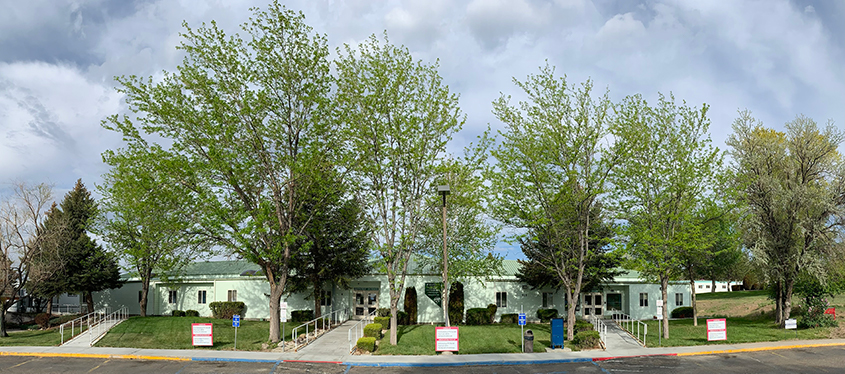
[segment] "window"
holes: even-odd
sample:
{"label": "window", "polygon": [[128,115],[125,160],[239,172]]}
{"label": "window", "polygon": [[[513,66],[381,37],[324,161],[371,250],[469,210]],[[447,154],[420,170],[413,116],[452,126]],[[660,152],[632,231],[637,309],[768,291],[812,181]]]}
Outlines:
{"label": "window", "polygon": [[321,299],[321,306],[330,306],[332,305],[331,300],[331,291],[320,291],[322,292]]}
{"label": "window", "polygon": [[697,288],[700,289],[702,288],[702,285],[698,285]]}
{"label": "window", "polygon": [[177,301],[177,290],[171,290],[169,291],[168,302],[171,304],[175,304]]}
{"label": "window", "polygon": [[721,285],[722,290],[723,289],[726,289],[726,285],[722,284],[724,285]]}
{"label": "window", "polygon": [[199,291],[198,292],[198,304],[206,304],[207,298],[206,299],[207,293],[207,291],[205,290],[201,290]]}
{"label": "window", "polygon": [[648,294],[646,293],[640,293],[639,300],[640,307],[648,307]]}
{"label": "window", "polygon": [[496,306],[502,308],[507,307],[507,292],[496,292]]}
{"label": "window", "polygon": [[237,290],[228,290],[227,299],[227,301],[232,302],[237,302]]}
{"label": "window", "polygon": [[545,308],[549,308],[553,307],[554,303],[553,302],[553,293],[549,292],[543,292],[542,295],[542,307]]}
{"label": "window", "polygon": [[676,293],[675,296],[675,305],[678,306],[683,306],[684,304],[683,297],[683,293]]}

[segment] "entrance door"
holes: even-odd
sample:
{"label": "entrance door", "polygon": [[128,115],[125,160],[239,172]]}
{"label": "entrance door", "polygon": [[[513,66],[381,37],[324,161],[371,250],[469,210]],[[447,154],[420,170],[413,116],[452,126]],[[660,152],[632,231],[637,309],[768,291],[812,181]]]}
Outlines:
{"label": "entrance door", "polygon": [[601,293],[589,293],[584,295],[584,312],[583,314],[585,317],[591,315],[596,315],[601,316],[603,312],[602,295]]}
{"label": "entrance door", "polygon": [[610,313],[613,314],[623,313],[622,306],[622,293],[609,293],[606,295],[607,299],[607,308]]}
{"label": "entrance door", "polygon": [[378,306],[378,291],[373,291],[355,290],[355,303],[354,307],[356,316],[364,316],[375,311]]}

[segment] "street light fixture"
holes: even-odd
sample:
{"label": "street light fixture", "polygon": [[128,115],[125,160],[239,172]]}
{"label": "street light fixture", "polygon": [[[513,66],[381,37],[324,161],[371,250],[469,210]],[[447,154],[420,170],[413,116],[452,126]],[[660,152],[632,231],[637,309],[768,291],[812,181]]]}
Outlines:
{"label": "street light fixture", "polygon": [[449,185],[441,185],[437,187],[438,194],[442,195],[442,212],[443,234],[443,272],[442,305],[444,316],[445,326],[450,327],[448,311],[448,259],[446,221],[446,196],[450,194],[450,189]]}

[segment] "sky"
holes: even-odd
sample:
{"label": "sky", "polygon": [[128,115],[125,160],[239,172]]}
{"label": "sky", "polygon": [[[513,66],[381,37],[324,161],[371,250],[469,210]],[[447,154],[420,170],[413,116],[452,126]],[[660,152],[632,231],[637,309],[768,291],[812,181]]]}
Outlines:
{"label": "sky", "polygon": [[[457,153],[488,126],[495,130],[503,126],[491,113],[491,102],[503,94],[520,97],[511,79],[523,80],[547,62],[574,84],[591,78],[599,91],[608,90],[613,101],[639,93],[652,103],[663,92],[696,107],[708,103],[713,143],[723,149],[738,110],[748,109],[768,127],[778,129],[801,113],[823,124],[831,119],[841,130],[845,115],[845,1],[738,1],[482,0],[460,1],[432,0],[388,1],[358,0],[339,1],[303,0],[281,2],[288,8],[304,12],[307,22],[317,33],[326,34],[332,50],[347,44],[354,46],[374,34],[388,33],[390,42],[407,46],[415,58],[428,63],[439,61],[439,72],[452,91],[460,95],[460,105],[467,118],[463,129],[450,145],[449,152]],[[154,76],[175,69],[184,57],[177,49],[184,21],[192,28],[213,20],[226,31],[234,34],[252,13],[250,7],[267,7],[267,0],[0,0],[0,183],[15,181],[54,183],[57,201],[81,178],[91,191],[107,170],[100,153],[123,146],[120,136],[100,127],[107,115],[126,113],[127,107],[114,87],[116,75]],[[498,249],[506,258],[520,258],[519,250],[501,243]]]}

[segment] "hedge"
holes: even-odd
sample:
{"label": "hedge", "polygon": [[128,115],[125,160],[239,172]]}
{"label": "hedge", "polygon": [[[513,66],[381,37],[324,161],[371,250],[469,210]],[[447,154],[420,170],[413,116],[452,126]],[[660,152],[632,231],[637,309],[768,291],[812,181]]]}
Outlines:
{"label": "hedge", "polygon": [[408,320],[406,324],[411,325],[416,324],[418,317],[418,310],[417,293],[415,287],[406,288],[404,302],[404,308],[408,315]]}
{"label": "hedge", "polygon": [[373,352],[375,349],[375,344],[376,338],[372,337],[363,337],[358,339],[356,345],[358,349],[364,351]]}
{"label": "hedge", "polygon": [[450,323],[453,327],[464,322],[464,295],[463,284],[459,282],[453,282],[449,291],[449,295],[448,314]]}
{"label": "hedge", "polygon": [[575,323],[575,333],[587,331],[594,331],[594,327],[593,326],[590,322],[583,320],[576,320]]}
{"label": "hedge", "polygon": [[390,312],[390,308],[378,308],[376,312],[376,316],[381,317],[390,317],[391,313]]}
{"label": "hedge", "polygon": [[35,320],[36,324],[42,329],[46,329],[49,328],[50,324],[50,315],[46,313],[41,313],[37,315],[36,314]]}
{"label": "hedge", "polygon": [[672,319],[673,318],[692,318],[693,316],[693,308],[691,307],[681,307],[674,309],[670,314]]}
{"label": "hedge", "polygon": [[381,338],[382,325],[378,323],[373,323],[366,325],[364,328],[364,336],[367,337],[371,337],[379,339]]}
{"label": "hedge", "polygon": [[185,312],[185,316],[190,317],[199,317],[200,315],[198,311],[194,310],[186,310]]}
{"label": "hedge", "polygon": [[511,313],[509,314],[502,314],[501,316],[500,323],[509,323],[514,324],[518,323],[518,314],[516,313]]}
{"label": "hedge", "polygon": [[589,331],[583,331],[576,333],[573,340],[573,344],[579,349],[587,349],[600,348],[600,336],[598,331],[591,330]]}
{"label": "hedge", "polygon": [[410,325],[409,314],[405,312],[400,310],[401,311],[397,311],[397,316],[398,314],[397,320],[397,324],[400,325]]}
{"label": "hedge", "polygon": [[390,317],[375,317],[374,319],[374,323],[379,324],[381,325],[383,330],[384,329],[386,330],[390,329]]}
{"label": "hedge", "polygon": [[211,309],[213,318],[222,319],[232,319],[233,315],[243,315],[246,307],[243,302],[219,302],[213,302],[209,304],[209,308]]}
{"label": "hedge", "polygon": [[488,323],[491,324],[495,322],[495,315],[497,311],[498,307],[494,304],[488,304],[487,308],[488,312]]}
{"label": "hedge", "polygon": [[294,322],[306,322],[314,319],[314,310],[298,310],[291,312],[291,320]]}
{"label": "hedge", "polygon": [[484,325],[489,324],[490,318],[489,313],[489,309],[485,308],[471,308],[466,311],[466,325]]}
{"label": "hedge", "polygon": [[538,319],[543,323],[548,323],[551,319],[559,317],[558,316],[558,310],[556,309],[538,309],[536,314]]}
{"label": "hedge", "polygon": [[173,310],[172,309],[171,314],[173,317],[182,317],[186,316],[186,312],[185,311],[177,310]]}

